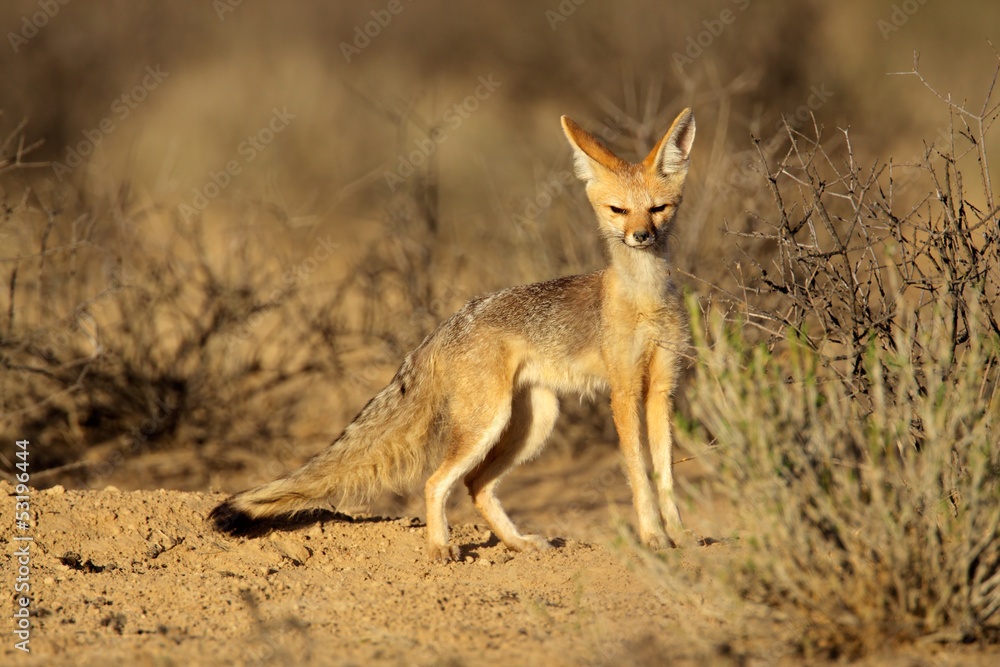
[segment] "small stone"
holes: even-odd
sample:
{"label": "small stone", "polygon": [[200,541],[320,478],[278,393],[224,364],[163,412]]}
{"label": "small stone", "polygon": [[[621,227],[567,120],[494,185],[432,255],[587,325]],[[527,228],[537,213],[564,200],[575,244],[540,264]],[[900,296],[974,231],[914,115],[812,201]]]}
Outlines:
{"label": "small stone", "polygon": [[290,539],[272,535],[271,540],[277,551],[283,556],[297,564],[304,564],[312,555],[308,548]]}

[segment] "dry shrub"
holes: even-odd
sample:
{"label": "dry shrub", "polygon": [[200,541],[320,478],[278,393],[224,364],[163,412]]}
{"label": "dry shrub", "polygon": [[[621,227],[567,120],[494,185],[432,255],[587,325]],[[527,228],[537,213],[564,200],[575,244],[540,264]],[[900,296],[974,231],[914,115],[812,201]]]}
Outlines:
{"label": "dry shrub", "polygon": [[921,160],[907,168],[918,175],[903,182],[893,162],[865,166],[857,163],[846,131],[842,160],[823,148],[819,126],[811,138],[790,129],[791,149],[773,165],[761,154],[763,180],[774,206],[756,215],[757,229],[740,234],[753,245],[743,255],[756,270],[737,274],[741,292],[724,294],[706,318],[692,303],[694,337],[699,357],[689,394],[693,413],[711,444],[701,455],[712,470],[709,498],[726,500],[735,514],[736,547],[691,556],[711,575],[695,582],[703,594],[736,600],[736,617],[765,615],[787,621],[793,647],[808,654],[859,656],[894,640],[1000,641],[1000,330],[1000,239],[985,139],[1000,107],[991,102],[992,85],[979,112],[947,102],[953,139],[948,146],[926,146]]}
{"label": "dry shrub", "polygon": [[[737,276],[739,296],[728,299],[731,308],[779,341],[787,328],[795,331],[810,348],[833,360],[844,358],[857,395],[867,394],[864,360],[871,343],[886,351],[899,352],[897,333],[912,312],[920,313],[944,302],[952,320],[950,345],[953,351],[979,333],[969,324],[969,310],[976,307],[987,330],[1000,335],[1000,315],[995,308],[1000,291],[1000,234],[996,233],[999,207],[993,192],[987,146],[988,132],[1000,113],[1000,105],[992,100],[997,72],[978,111],[953,103],[931,87],[918,72],[915,61],[912,73],[948,104],[947,140],[924,146],[917,161],[901,164],[890,161],[866,165],[857,160],[847,131],[839,131],[843,151],[831,152],[824,145],[823,131],[814,121],[810,136],[788,127],[789,150],[772,164],[762,152],[759,163],[774,214],[755,214],[753,230],[733,233],[753,243],[741,253],[750,266]],[[922,337],[908,341],[915,347],[905,352],[919,362],[924,355]]]}
{"label": "dry shrub", "polygon": [[[127,457],[168,444],[254,447],[257,443],[290,438],[300,412],[299,395],[310,379],[330,368],[330,355],[302,353],[316,348],[324,332],[296,297],[297,284],[281,280],[281,273],[263,259],[266,245],[245,238],[232,240],[225,254],[206,251],[205,228],[199,221],[186,223],[138,200],[125,185],[109,193],[29,177],[29,164],[15,156],[2,176],[4,256],[2,265],[8,285],[0,335],[0,396],[4,431],[32,438],[35,472],[70,465],[76,485],[99,485]],[[93,466],[78,464],[87,449],[107,446]],[[287,324],[276,328],[260,321],[273,315]],[[4,145],[24,145],[20,138]],[[275,334],[286,339],[275,345]]]}

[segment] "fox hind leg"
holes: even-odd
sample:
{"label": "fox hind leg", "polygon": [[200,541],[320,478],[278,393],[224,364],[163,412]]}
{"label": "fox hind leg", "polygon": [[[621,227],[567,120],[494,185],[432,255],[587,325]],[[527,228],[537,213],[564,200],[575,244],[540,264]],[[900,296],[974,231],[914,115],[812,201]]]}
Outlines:
{"label": "fox hind leg", "polygon": [[510,422],[500,440],[481,463],[466,476],[465,483],[476,506],[500,540],[509,548],[515,551],[533,551],[547,549],[552,545],[541,535],[525,535],[520,532],[503,509],[496,495],[497,487],[507,473],[520,464],[534,457],[540,452],[552,430],[559,412],[559,400],[551,390],[541,387],[533,387],[519,391],[513,398]]}
{"label": "fox hind leg", "polygon": [[[427,518],[428,554],[431,560],[437,562],[458,561],[460,553],[457,545],[449,545],[449,533],[446,515],[446,501],[455,483],[466,475],[485,459],[489,452],[501,437],[510,420],[511,402],[509,394],[498,401],[490,401],[494,406],[472,405],[473,396],[453,406],[450,425],[445,432],[448,439],[447,453],[442,463],[426,482],[425,491]],[[487,422],[486,415],[492,415]]]}

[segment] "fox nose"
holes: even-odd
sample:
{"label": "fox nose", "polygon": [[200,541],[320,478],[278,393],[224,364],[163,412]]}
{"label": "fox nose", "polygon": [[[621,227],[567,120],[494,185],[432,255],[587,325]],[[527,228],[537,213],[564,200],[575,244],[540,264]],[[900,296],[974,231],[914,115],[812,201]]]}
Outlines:
{"label": "fox nose", "polygon": [[653,234],[649,231],[644,229],[633,231],[632,235],[633,241],[638,244],[645,244],[653,238]]}

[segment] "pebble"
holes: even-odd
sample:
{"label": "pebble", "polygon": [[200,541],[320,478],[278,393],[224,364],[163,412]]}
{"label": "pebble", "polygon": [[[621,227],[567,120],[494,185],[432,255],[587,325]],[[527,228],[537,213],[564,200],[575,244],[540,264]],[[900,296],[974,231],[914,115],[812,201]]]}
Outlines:
{"label": "pebble", "polygon": [[277,551],[282,555],[297,563],[302,564],[306,562],[312,555],[310,551],[302,545],[290,539],[279,537],[276,535],[272,535],[271,540]]}

